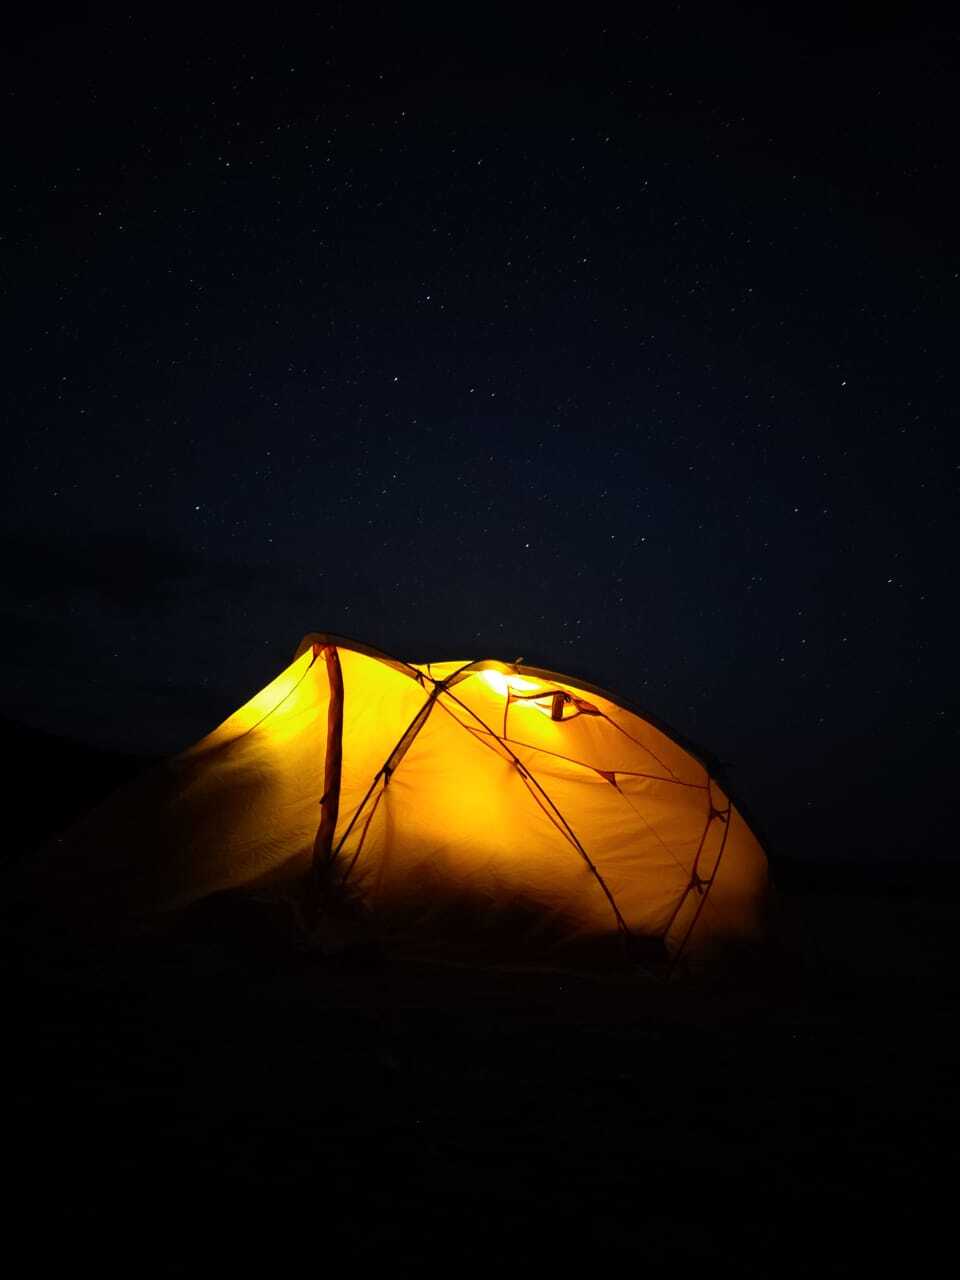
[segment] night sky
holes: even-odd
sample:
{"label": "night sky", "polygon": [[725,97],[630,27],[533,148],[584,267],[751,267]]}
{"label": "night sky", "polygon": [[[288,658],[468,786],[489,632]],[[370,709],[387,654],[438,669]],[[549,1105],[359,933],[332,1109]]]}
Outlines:
{"label": "night sky", "polygon": [[904,17],[886,26],[874,7],[772,16],[760,6],[655,6],[616,26],[584,9],[328,5],[309,19],[94,7],[8,25],[0,79],[6,110],[2,255],[4,286],[3,715],[92,744],[156,754],[187,746],[282,669],[307,630],[344,633],[411,660],[517,656],[619,691],[718,755],[775,850],[806,857],[923,858],[955,854],[958,252],[956,178],[958,31]]}

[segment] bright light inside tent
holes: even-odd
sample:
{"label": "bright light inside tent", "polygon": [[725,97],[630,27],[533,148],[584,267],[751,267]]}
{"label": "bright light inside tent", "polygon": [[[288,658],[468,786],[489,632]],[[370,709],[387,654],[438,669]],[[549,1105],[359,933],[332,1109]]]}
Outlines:
{"label": "bright light inside tent", "polygon": [[488,669],[479,673],[484,680],[499,696],[506,697],[509,692],[524,694],[534,693],[542,687],[536,683],[515,675],[509,675],[494,669]]}

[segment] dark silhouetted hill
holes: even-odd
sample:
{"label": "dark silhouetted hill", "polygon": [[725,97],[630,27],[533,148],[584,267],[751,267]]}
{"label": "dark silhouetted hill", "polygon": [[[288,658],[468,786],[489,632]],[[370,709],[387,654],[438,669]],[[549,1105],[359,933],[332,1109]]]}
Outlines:
{"label": "dark silhouetted hill", "polygon": [[0,717],[0,740],[4,762],[5,791],[9,799],[6,807],[3,858],[9,860],[30,852],[91,809],[117,788],[156,762],[150,757],[105,750]]}

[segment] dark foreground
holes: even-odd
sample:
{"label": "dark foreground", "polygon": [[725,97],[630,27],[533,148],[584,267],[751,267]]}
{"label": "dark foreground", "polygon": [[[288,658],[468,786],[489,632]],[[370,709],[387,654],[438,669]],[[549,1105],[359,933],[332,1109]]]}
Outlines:
{"label": "dark foreground", "polygon": [[612,1265],[683,1275],[709,1269],[745,1275],[843,1275],[929,1265],[952,1228],[954,1076],[948,1049],[958,1005],[953,953],[957,905],[806,898],[792,904],[804,932],[802,963],[787,972],[700,984],[477,973],[376,963],[362,955],[334,964],[199,941],[143,952],[14,955],[6,1012],[6,1249],[34,1274],[89,1270],[100,1275],[262,1274],[266,1268],[308,1267],[312,1274],[360,1264],[392,1276],[428,1271],[561,1272]]}

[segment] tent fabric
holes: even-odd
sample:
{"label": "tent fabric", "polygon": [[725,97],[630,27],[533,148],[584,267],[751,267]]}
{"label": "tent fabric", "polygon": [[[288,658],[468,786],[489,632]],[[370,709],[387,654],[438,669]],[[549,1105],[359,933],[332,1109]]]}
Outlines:
{"label": "tent fabric", "polygon": [[267,887],[293,898],[311,894],[320,918],[348,908],[395,946],[491,959],[532,950],[554,954],[600,944],[654,942],[673,958],[720,942],[761,937],[767,891],[767,859],[754,833],[717,781],[711,767],[664,729],[593,686],[534,668],[491,661],[407,664],[340,637],[307,635],[292,663],[258,694],[194,746],[133,782],[53,844],[37,867],[43,892],[63,902],[75,918],[130,925],[168,917],[220,891]]}

